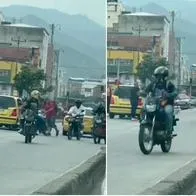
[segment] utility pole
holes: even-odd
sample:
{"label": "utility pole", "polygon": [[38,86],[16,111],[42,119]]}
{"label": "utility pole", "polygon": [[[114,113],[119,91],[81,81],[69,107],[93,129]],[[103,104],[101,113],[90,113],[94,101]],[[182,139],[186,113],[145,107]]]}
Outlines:
{"label": "utility pole", "polygon": [[171,37],[172,41],[171,39],[172,44],[172,74],[175,70],[175,33],[174,29],[175,15],[175,11],[172,11],[171,14],[171,27],[172,31],[171,29],[172,36],[171,34],[172,38]]}
{"label": "utility pole", "polygon": [[[17,55],[19,58],[19,53],[20,43],[23,43],[27,41],[25,39],[23,40],[22,41],[20,36],[18,36],[17,39],[13,39],[12,37],[11,41],[14,42],[18,43],[17,44],[17,51],[18,55]],[[17,57],[16,62],[16,67],[17,67],[19,59]]]}
{"label": "utility pole", "polygon": [[27,41],[25,40],[21,40],[21,37],[19,36],[18,35],[17,39],[13,39],[12,37],[11,41],[13,42],[16,42],[17,44],[17,50],[18,56],[17,54],[18,58],[16,58],[16,74],[18,70],[18,66],[19,58],[18,60],[19,56],[19,53],[20,43],[23,43]]}
{"label": "utility pole", "polygon": [[179,60],[178,65],[178,78],[177,82],[178,86],[178,91],[180,88],[181,74],[181,63],[182,49],[182,39],[184,39],[184,37],[180,37],[176,38],[178,45],[179,51],[178,62]]}
{"label": "utility pole", "polygon": [[[137,66],[139,66],[140,60],[140,53],[141,47],[140,47],[141,33],[143,31],[145,31],[145,29],[142,29],[140,24],[139,23],[138,29],[134,29],[134,28],[131,29],[138,32],[138,42],[137,57]],[[134,81],[136,81],[136,78],[134,73]]]}
{"label": "utility pole", "polygon": [[[55,30],[58,26],[60,31],[60,27],[61,27],[58,23],[57,25],[53,24],[51,26],[51,43],[53,55],[53,67],[56,71],[55,82],[56,87],[55,90],[54,98],[56,99],[58,95],[57,96],[58,90],[58,85],[57,87],[58,81],[58,61],[59,55],[58,53],[58,58],[56,54],[57,54],[54,49],[54,38]],[[54,67],[55,63],[55,59],[57,60],[57,64],[56,68]]]}
{"label": "utility pole", "polygon": [[19,36],[18,35],[17,39],[13,39],[12,37],[11,41],[16,42],[17,42],[17,47],[19,51],[20,45],[20,43],[25,42],[27,41],[25,40],[21,40],[21,37]]}

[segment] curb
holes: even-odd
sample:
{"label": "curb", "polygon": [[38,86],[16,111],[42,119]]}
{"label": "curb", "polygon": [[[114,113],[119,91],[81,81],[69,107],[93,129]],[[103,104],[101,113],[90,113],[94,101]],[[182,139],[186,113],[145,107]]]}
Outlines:
{"label": "curb", "polygon": [[91,195],[91,194],[96,187],[98,182],[100,182],[104,179],[106,167],[106,152],[105,148],[101,148],[101,150],[95,155],[94,155],[82,164],[76,168],[71,171],[64,174],[60,177],[50,182],[44,186],[32,193],[32,195]]}
{"label": "curb", "polygon": [[152,187],[145,190],[141,193],[138,194],[141,195],[190,195],[193,191],[194,187],[196,190],[196,159],[191,161],[183,167],[179,169],[175,172],[170,175]]}

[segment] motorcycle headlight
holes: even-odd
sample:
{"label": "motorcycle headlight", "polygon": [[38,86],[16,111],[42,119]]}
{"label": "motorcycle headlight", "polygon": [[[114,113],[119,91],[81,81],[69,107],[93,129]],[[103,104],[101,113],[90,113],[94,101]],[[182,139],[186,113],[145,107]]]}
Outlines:
{"label": "motorcycle headlight", "polygon": [[150,105],[146,105],[146,111],[149,112],[155,112],[156,110],[156,105],[154,104]]}
{"label": "motorcycle headlight", "polygon": [[102,122],[101,119],[96,119],[96,123],[101,123]]}

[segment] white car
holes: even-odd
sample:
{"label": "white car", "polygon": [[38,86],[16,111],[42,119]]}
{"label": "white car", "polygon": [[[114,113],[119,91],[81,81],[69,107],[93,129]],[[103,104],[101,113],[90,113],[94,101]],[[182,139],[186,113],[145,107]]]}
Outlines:
{"label": "white car", "polygon": [[175,100],[175,104],[176,106],[180,106],[181,109],[189,109],[191,105],[190,100],[191,100],[189,96],[185,94],[180,94],[176,97],[178,98]]}

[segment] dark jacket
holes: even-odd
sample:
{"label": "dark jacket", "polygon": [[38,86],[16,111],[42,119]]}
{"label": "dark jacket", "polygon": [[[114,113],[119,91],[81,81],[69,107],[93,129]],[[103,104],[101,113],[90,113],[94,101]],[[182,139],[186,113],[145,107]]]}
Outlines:
{"label": "dark jacket", "polygon": [[140,91],[139,87],[133,86],[135,87],[131,88],[130,96],[130,100],[134,100],[132,101],[137,100],[138,100],[139,96],[139,89]]}
{"label": "dark jacket", "polygon": [[23,107],[24,111],[26,109],[30,109],[34,111],[35,114],[38,114],[39,107],[39,103],[37,99],[33,98],[30,98]]}
{"label": "dark jacket", "polygon": [[157,89],[162,90],[166,90],[164,91],[168,94],[165,95],[165,99],[166,98],[168,102],[166,102],[170,105],[173,105],[174,103],[174,99],[176,98],[177,94],[176,88],[174,84],[172,82],[168,81],[169,82],[165,81],[164,83],[157,83],[153,82],[148,85],[146,89],[146,93],[147,93],[151,92],[154,97],[155,93],[156,88]]}
{"label": "dark jacket", "polygon": [[93,109],[93,113],[96,114],[100,115],[103,114],[105,115],[106,113],[105,108],[103,104],[99,104]]}

